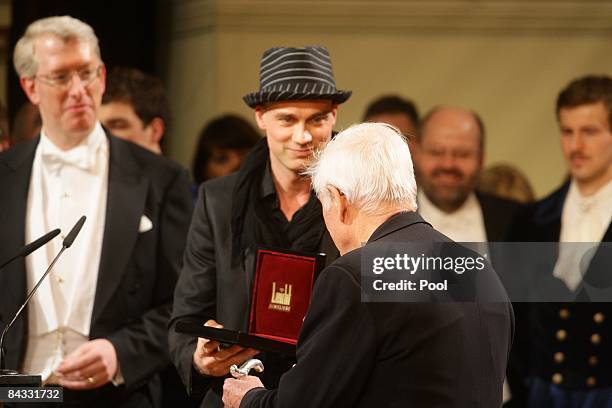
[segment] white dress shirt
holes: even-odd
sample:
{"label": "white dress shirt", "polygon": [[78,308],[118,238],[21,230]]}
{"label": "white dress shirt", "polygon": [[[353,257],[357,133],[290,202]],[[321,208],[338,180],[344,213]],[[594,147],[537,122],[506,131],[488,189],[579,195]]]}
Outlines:
{"label": "white dress shirt", "polygon": [[467,243],[480,243],[473,245],[467,245],[472,249],[482,254],[486,254],[488,249],[486,232],[482,210],[477,198],[472,192],[461,207],[452,213],[447,213],[441,210],[429,200],[425,193],[419,190],[417,195],[419,214],[436,229],[456,242]]}
{"label": "white dress shirt", "polygon": [[71,248],[67,249],[36,293],[29,306],[28,323],[29,335],[24,363],[22,368],[24,372],[42,375],[44,381],[54,382],[49,378],[64,357],[89,340],[90,325],[96,289],[105,221],[108,180],[109,142],[101,126],[98,122],[92,131],[78,146],[66,151],[60,149],[46,136],[44,128],[35,153],[27,201],[26,232],[26,242],[30,241],[57,227],[61,228],[63,234],[26,258],[26,267],[28,290],[32,289],[61,248],[63,238],[83,214],[88,218]]}
{"label": "white dress shirt", "polygon": [[601,241],[612,220],[612,179],[594,194],[586,197],[581,194],[575,182],[571,182],[563,208],[561,225],[559,254],[553,275],[564,281],[570,290],[575,290],[579,285],[595,251],[588,251],[593,248],[593,244]]}

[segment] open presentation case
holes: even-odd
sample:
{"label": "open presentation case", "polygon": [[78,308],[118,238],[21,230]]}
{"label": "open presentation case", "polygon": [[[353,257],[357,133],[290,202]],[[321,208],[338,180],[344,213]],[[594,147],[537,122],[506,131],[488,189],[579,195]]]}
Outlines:
{"label": "open presentation case", "polygon": [[237,331],[203,326],[202,322],[179,322],[176,327],[176,331],[200,337],[216,340],[224,344],[238,344],[244,347],[249,347],[264,351],[277,352],[288,355],[294,355],[298,336],[311,299],[312,290],[316,277],[324,266],[325,254],[305,254],[292,251],[262,248],[258,250],[252,291],[252,298],[250,307],[248,332]]}

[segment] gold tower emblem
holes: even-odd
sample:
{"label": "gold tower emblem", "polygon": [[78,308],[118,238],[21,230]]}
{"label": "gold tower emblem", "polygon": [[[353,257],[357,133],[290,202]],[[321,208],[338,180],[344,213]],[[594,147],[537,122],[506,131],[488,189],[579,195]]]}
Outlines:
{"label": "gold tower emblem", "polygon": [[273,282],[272,286],[272,290],[271,301],[268,308],[280,311],[290,312],[291,306],[292,285],[288,284],[285,284],[277,290],[276,287],[276,282]]}

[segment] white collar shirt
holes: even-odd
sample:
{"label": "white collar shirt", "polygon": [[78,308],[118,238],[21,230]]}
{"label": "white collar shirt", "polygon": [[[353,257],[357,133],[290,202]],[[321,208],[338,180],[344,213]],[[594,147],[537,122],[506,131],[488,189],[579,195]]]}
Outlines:
{"label": "white collar shirt", "polygon": [[417,194],[419,212],[421,216],[440,232],[457,242],[487,242],[486,232],[482,210],[477,198],[472,192],[461,207],[452,213],[447,213],[441,210],[429,200],[425,193],[421,191]]}
{"label": "white collar shirt", "polygon": [[63,238],[83,214],[88,218],[72,246],[64,253],[31,300],[28,311],[28,340],[23,371],[34,374],[41,374],[44,380],[48,379],[64,357],[82,344],[88,342],[104,232],[108,183],[109,151],[109,142],[100,124],[96,123],[94,129],[78,146],[66,151],[59,149],[47,136],[43,128],[35,154],[27,199],[26,238],[28,242],[59,226],[63,234],[26,258],[26,267],[28,291],[32,289],[61,248]]}
{"label": "white collar shirt", "polygon": [[583,196],[574,181],[571,182],[564,204],[562,213],[559,252],[553,275],[564,281],[570,290],[575,290],[582,280],[582,276],[586,271],[595,252],[592,250],[593,244],[601,241],[612,220],[612,180],[591,196]]}

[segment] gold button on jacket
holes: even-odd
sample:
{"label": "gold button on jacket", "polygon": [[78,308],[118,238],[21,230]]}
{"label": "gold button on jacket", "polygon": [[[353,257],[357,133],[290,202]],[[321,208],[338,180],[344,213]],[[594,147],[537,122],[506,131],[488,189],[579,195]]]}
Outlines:
{"label": "gold button on jacket", "polygon": [[556,338],[560,341],[566,340],[567,334],[566,330],[561,329],[556,332]]}

